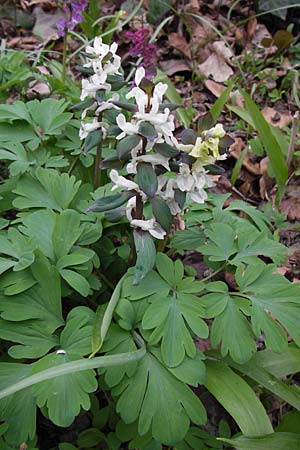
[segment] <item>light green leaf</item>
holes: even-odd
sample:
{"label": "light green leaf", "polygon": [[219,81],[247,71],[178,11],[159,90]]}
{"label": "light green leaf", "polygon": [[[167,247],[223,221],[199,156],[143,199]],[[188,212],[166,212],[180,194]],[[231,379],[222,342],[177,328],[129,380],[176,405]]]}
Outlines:
{"label": "light green leaf", "polygon": [[257,353],[254,357],[254,361],[258,363],[262,367],[276,377],[280,378],[295,373],[300,372],[300,349],[295,347],[290,346],[282,353],[276,353],[270,350],[264,350]]}
{"label": "light green leaf", "polygon": [[37,168],[35,171],[35,176],[27,174],[23,175],[17,183],[17,187],[14,191],[17,195],[17,197],[12,204],[19,209],[36,208],[47,208],[59,211],[68,208],[78,191],[81,181],[76,181],[74,176],[70,176],[66,173],[60,174],[59,172],[49,169]]}
{"label": "light green leaf", "polygon": [[91,352],[91,340],[94,318],[95,320],[95,314],[89,307],[79,306],[73,308],[68,315],[65,327],[60,336],[60,347],[68,353],[68,355],[76,355],[85,356]]}
{"label": "light green leaf", "polygon": [[229,444],[238,450],[291,450],[300,450],[300,434],[292,433],[277,432],[266,436],[256,437],[251,438],[251,437],[240,436],[234,439],[220,439],[221,441]]}
{"label": "light green leaf", "polygon": [[66,269],[61,269],[59,273],[66,282],[76,291],[80,293],[83,297],[87,297],[89,294],[90,290],[90,286],[88,281],[83,276],[76,272],[72,270]]}
{"label": "light green leaf", "polygon": [[49,352],[54,346],[58,345],[58,340],[57,336],[53,335],[45,328],[44,324],[34,320],[28,320],[20,322],[13,322],[0,319],[0,337],[8,341],[19,343],[20,345],[14,345],[9,348],[8,352],[10,356],[16,359],[25,358],[38,358]]}
{"label": "light green leaf", "polygon": [[146,433],[150,430],[154,439],[167,445],[173,445],[184,437],[188,430],[190,421],[196,424],[200,424],[206,422],[206,413],[200,401],[197,397],[186,385],[175,378],[151,353],[147,353],[139,363],[137,369],[132,377],[124,380],[112,391],[114,395],[120,396],[117,403],[117,410],[125,423],[130,424],[138,419],[138,432],[142,435]]}
{"label": "light green leaf", "polygon": [[246,382],[222,362],[212,361],[206,361],[206,380],[205,384],[207,388],[229,413],[234,419],[243,433],[248,436],[257,436],[272,433],[273,429],[265,410],[261,403],[254,392]]}
{"label": "light green leaf", "polygon": [[134,240],[137,256],[135,268],[133,284],[138,285],[141,280],[151,271],[155,263],[156,251],[155,245],[153,239],[149,233],[141,230],[134,230]]}
{"label": "light green leaf", "polygon": [[[81,407],[85,410],[90,409],[90,402],[89,393],[94,392],[98,386],[94,373],[91,369],[86,371],[78,372],[60,376],[37,384],[32,388],[39,407],[47,406],[50,420],[57,425],[63,427],[67,427],[73,422],[75,418],[80,412]],[[43,370],[56,366],[62,365],[69,362],[78,360],[78,356],[63,354],[50,354],[36,362],[33,366],[33,373],[37,373]]]}
{"label": "light green leaf", "polygon": [[147,309],[142,320],[142,327],[147,330],[154,329],[149,338],[149,344],[154,345],[161,341],[161,348],[163,360],[168,367],[177,367],[184,359],[185,355],[194,358],[196,354],[196,348],[191,335],[190,329],[197,335],[203,338],[207,338],[208,334],[208,328],[206,324],[202,319],[204,310],[199,302],[199,298],[191,294],[178,293],[174,292],[172,296],[162,297],[158,296]]}
{"label": "light green leaf", "polygon": [[[25,442],[29,439],[34,439],[36,428],[36,403],[30,388],[19,392],[0,401],[0,414],[1,420],[5,420],[8,424],[8,430],[5,434],[5,437],[8,443],[19,447],[20,443]],[[8,363],[0,363],[0,391],[8,386],[7,385],[15,383],[21,380],[31,374],[31,365]]]}
{"label": "light green leaf", "polygon": [[80,226],[80,214],[73,210],[69,209],[64,211],[59,215],[57,216],[55,225],[53,230],[53,234],[52,238],[54,251],[57,259],[59,259],[63,256],[67,255],[79,237],[81,233]]}

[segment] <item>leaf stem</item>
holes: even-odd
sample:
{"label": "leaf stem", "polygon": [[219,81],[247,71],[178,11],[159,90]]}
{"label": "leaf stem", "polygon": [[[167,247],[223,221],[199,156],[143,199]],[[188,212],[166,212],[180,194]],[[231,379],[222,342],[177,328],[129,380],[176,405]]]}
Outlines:
{"label": "leaf stem", "polygon": [[[94,174],[94,188],[97,189],[101,184],[101,170],[100,166],[102,155],[102,139],[101,141],[97,146],[95,161]],[[99,119],[101,122],[101,118],[99,115]]]}
{"label": "leaf stem", "polygon": [[209,275],[201,279],[201,281],[205,282],[209,280],[222,271],[223,271],[226,265],[225,263],[224,265],[223,265],[218,269]]}
{"label": "leaf stem", "polygon": [[62,83],[65,83],[66,74],[67,60],[67,49],[68,43],[67,45],[68,30],[66,26],[64,29],[63,52],[62,69],[61,79]]}
{"label": "leaf stem", "polygon": [[73,160],[70,166],[68,171],[68,175],[71,175],[76,165],[79,158],[79,156],[76,156]]}
{"label": "leaf stem", "polygon": [[138,350],[115,355],[102,356],[91,359],[87,359],[74,361],[61,365],[52,367],[30,376],[4,389],[0,390],[0,400],[19,391],[41,382],[61,376],[86,370],[96,369],[102,367],[110,367],[122,365],[142,359],[146,353],[146,348],[144,346]]}
{"label": "leaf stem", "polygon": [[299,121],[299,111],[296,111],[296,112],[293,117],[292,125],[291,136],[288,151],[286,163],[288,168],[289,168],[291,163],[294,150],[295,146],[296,136],[297,138],[297,132]]}

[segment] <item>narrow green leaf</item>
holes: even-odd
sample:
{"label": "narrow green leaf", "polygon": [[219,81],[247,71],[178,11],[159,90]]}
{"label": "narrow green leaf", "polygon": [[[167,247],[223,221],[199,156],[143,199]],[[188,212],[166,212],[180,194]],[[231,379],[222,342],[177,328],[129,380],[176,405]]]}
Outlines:
{"label": "narrow green leaf", "polygon": [[173,218],[170,210],[165,200],[162,199],[158,197],[155,197],[150,200],[152,208],[153,214],[157,221],[162,227],[164,230],[168,232],[171,226]]}
{"label": "narrow green leaf", "polygon": [[220,441],[224,442],[233,446],[239,450],[300,450],[300,434],[292,433],[277,432],[265,436],[250,438],[252,437],[240,436],[234,439],[227,439],[219,438]]}
{"label": "narrow green leaf", "polygon": [[288,171],[286,163],[280,147],[269,125],[256,105],[251,98],[246,92],[241,92],[245,100],[245,105],[250,114],[252,120],[260,136],[266,152],[270,160],[271,165],[274,172],[275,176],[278,185],[278,189],[279,199],[283,195],[288,175]]}
{"label": "narrow green leaf", "polygon": [[151,236],[148,232],[134,230],[134,239],[137,257],[135,268],[134,278],[133,285],[138,285],[141,280],[151,271],[155,263],[156,255],[156,250],[155,245]]}
{"label": "narrow green leaf", "polygon": [[152,165],[153,164],[140,162],[137,166],[137,172],[138,178],[137,182],[140,188],[148,197],[153,198],[158,188],[158,181],[157,176],[153,167]]}
{"label": "narrow green leaf", "polygon": [[215,122],[216,122],[222,111],[227,101],[232,90],[232,89],[234,82],[231,82],[216,101],[210,110],[210,114],[211,114]]}
{"label": "narrow green leaf", "polygon": [[104,197],[96,200],[91,204],[87,210],[89,213],[89,211],[96,212],[102,212],[110,210],[117,208],[121,206],[132,197],[136,194],[132,191],[126,191],[128,192],[123,192],[119,194]]}
{"label": "narrow green leaf", "polygon": [[273,432],[272,426],[264,408],[255,393],[245,381],[222,362],[212,361],[206,361],[206,387],[212,394],[216,398],[235,420],[243,433],[248,436],[258,436],[268,434]]}
{"label": "narrow green leaf", "polygon": [[198,121],[197,125],[198,129],[198,132],[202,132],[201,133],[213,127],[215,121],[211,113],[209,112],[208,112],[202,116]]}
{"label": "narrow green leaf", "polygon": [[300,349],[295,347],[290,347],[283,353],[276,353],[270,350],[264,350],[257,353],[254,357],[255,362],[256,362],[270,373],[279,378],[284,377],[288,375],[300,372]]}

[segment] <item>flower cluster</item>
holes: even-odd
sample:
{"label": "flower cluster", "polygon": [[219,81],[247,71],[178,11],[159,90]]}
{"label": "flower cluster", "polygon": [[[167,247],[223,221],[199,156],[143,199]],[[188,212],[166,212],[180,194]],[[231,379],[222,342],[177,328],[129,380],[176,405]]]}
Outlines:
{"label": "flower cluster", "polygon": [[66,29],[69,30],[73,30],[77,24],[83,21],[83,12],[88,5],[88,0],[66,0],[63,5],[63,11],[65,12],[66,18],[62,19],[57,22],[57,29],[59,37],[63,37],[65,33]]}
{"label": "flower cluster", "polygon": [[[99,119],[99,114],[106,109],[115,107],[112,102],[119,100],[119,95],[115,93],[108,101],[105,95],[110,92],[112,88],[109,81],[109,77],[120,75],[119,71],[121,64],[121,59],[116,53],[118,46],[115,42],[109,45],[103,43],[101,37],[96,37],[93,46],[87,46],[85,50],[87,55],[87,62],[83,68],[90,70],[92,76],[82,80],[82,90],[80,99],[83,101],[88,98],[95,100],[82,112],[82,120],[80,132],[80,138],[85,139],[89,133],[100,128],[105,131],[103,124]],[[90,121],[90,112],[94,116]]]}
{"label": "flower cluster", "polygon": [[150,30],[147,28],[142,28],[136,31],[127,31],[124,36],[129,39],[131,43],[129,51],[129,55],[136,57],[143,57],[143,66],[147,69],[152,69],[154,65],[154,61],[157,48],[155,44],[150,43],[149,40]]}
{"label": "flower cluster", "polygon": [[[110,178],[113,184],[112,190],[117,192],[112,198],[112,204],[110,208],[106,200],[98,210],[104,211],[113,210],[125,215],[134,229],[145,231],[157,239],[162,239],[169,231],[175,217],[182,212],[186,204],[191,201],[202,203],[208,198],[205,188],[212,186],[212,182],[206,167],[223,158],[219,152],[220,141],[225,135],[222,125],[218,124],[212,128],[203,132],[198,136],[190,129],[182,133],[179,141],[174,134],[175,128],[174,117],[170,109],[177,106],[164,103],[164,98],[168,85],[160,82],[155,84],[147,78],[144,67],[139,67],[135,74],[135,85],[124,95],[128,103],[115,101],[117,97],[104,100],[101,105],[97,102],[83,112],[83,118],[91,108],[96,113],[114,107],[120,110],[114,116],[115,135],[117,146],[115,154],[104,161],[106,168],[112,162],[126,172],[125,176],[119,174],[119,171],[114,168],[110,171]],[[117,45],[106,46],[97,38],[93,47],[87,47],[86,52],[90,56],[85,67],[91,69],[93,74],[89,79],[82,82],[82,101],[89,97],[97,100],[99,91],[110,92],[109,76],[118,74],[120,67],[120,58],[116,55]],[[85,138],[90,131],[107,126],[94,117],[93,122],[83,122],[80,132],[81,138]]]}

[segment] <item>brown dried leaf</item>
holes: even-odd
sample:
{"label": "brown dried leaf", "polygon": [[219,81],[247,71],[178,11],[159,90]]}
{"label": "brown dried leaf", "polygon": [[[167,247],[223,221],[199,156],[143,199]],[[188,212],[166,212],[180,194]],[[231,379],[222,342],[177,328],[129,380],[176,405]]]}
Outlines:
{"label": "brown dried leaf", "polygon": [[198,72],[203,75],[207,77],[212,76],[213,80],[219,82],[223,82],[229,79],[232,74],[233,76],[233,71],[229,64],[232,54],[231,50],[227,47],[223,41],[217,41],[212,44],[213,52],[208,58],[207,60],[198,66]]}
{"label": "brown dried leaf", "polygon": [[223,91],[226,89],[224,85],[217,83],[212,80],[205,80],[204,85],[205,83],[206,88],[216,97],[219,98]]}
{"label": "brown dried leaf", "polygon": [[181,53],[189,59],[191,59],[192,55],[191,54],[191,45],[186,41],[185,37],[178,34],[178,33],[173,32],[168,35],[168,42],[170,46]]}
{"label": "brown dried leaf", "polygon": [[263,108],[262,113],[266,120],[273,125],[282,128],[288,125],[292,121],[292,117],[289,111],[288,110],[280,112],[276,110],[273,108],[267,106]]}
{"label": "brown dried leaf", "polygon": [[[260,175],[261,171],[259,163],[253,163],[251,160],[251,153],[247,153],[243,161],[243,165],[251,174],[256,175]],[[245,146],[245,142],[240,138],[238,137],[237,139],[236,137],[234,142],[230,147],[230,156],[235,157],[233,158],[238,159],[241,153],[241,152]]]}
{"label": "brown dried leaf", "polygon": [[288,220],[294,221],[295,220],[300,220],[300,186],[294,185],[289,185],[286,190],[285,196],[284,197],[280,204],[279,211],[285,214]]}

